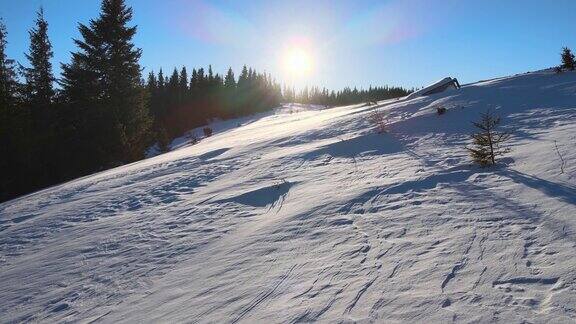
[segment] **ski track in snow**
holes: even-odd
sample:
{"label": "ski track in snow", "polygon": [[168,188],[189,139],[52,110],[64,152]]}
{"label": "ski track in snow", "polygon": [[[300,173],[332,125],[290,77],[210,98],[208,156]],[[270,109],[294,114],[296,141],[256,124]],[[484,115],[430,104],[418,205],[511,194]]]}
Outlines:
{"label": "ski track in snow", "polygon": [[[374,107],[358,105],[321,110],[287,106],[271,113],[236,121],[227,121],[215,126],[216,135],[191,146],[180,140],[176,151],[89,176],[0,204],[0,322],[199,322],[251,323],[256,322],[492,322],[537,322],[574,323],[576,314],[576,74],[543,71],[466,85],[460,90],[409,100],[390,100],[377,105],[391,117],[389,133],[376,135],[366,116]],[[483,169],[470,164],[465,147],[470,144],[471,122],[489,107],[503,116],[503,127],[513,132],[512,151],[496,168]],[[555,141],[567,164],[562,174]],[[440,104],[449,109],[445,115],[437,116],[434,108]]]}

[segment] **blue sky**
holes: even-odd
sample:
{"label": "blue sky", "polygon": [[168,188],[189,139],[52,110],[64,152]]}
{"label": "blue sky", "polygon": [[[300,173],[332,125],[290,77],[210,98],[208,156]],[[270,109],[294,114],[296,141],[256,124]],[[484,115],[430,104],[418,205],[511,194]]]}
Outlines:
{"label": "blue sky", "polygon": [[[456,76],[462,83],[549,67],[558,63],[561,46],[576,47],[576,1],[570,0],[399,0],[377,1],[266,1],[126,0],[134,9],[134,23],[140,27],[134,43],[143,49],[142,65],[146,71],[185,66],[189,68],[212,64],[215,71],[221,73],[231,66],[237,73],[243,64],[267,71],[280,80],[299,85],[310,84],[336,89],[347,85],[363,87],[386,84],[419,87],[446,76]],[[71,38],[78,37],[77,24],[98,16],[99,0],[1,0],[0,13],[8,28],[8,55],[26,65],[24,54],[28,47],[27,30],[34,25],[35,12],[40,5],[44,7],[55,54],[54,65],[59,74],[59,62],[68,62],[75,48]],[[312,60],[312,70],[306,75],[289,74],[283,65],[285,53],[292,47],[304,48]]]}

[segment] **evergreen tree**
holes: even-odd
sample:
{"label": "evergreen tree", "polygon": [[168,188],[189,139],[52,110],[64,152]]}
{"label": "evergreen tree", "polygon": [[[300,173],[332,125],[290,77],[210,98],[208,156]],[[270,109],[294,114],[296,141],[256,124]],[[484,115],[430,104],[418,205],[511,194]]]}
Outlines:
{"label": "evergreen tree", "polygon": [[159,95],[158,86],[158,82],[155,74],[152,70],[148,75],[146,86],[148,93],[148,98],[149,110],[154,118],[158,117],[158,110],[157,112]]}
{"label": "evergreen tree", "polygon": [[29,52],[26,56],[31,66],[22,70],[27,83],[24,88],[24,103],[31,114],[31,119],[29,125],[33,128],[27,136],[28,141],[27,145],[29,154],[33,157],[33,162],[29,173],[33,179],[32,183],[39,185],[46,185],[58,179],[57,164],[57,144],[55,118],[52,102],[55,92],[53,86],[54,78],[50,60],[53,55],[51,44],[48,37],[48,24],[44,17],[44,12],[42,8],[37,12],[36,26],[29,31],[30,41]]}
{"label": "evergreen tree", "polygon": [[228,89],[233,89],[236,87],[236,83],[234,74],[231,67],[228,70],[224,80],[224,86]]}
{"label": "evergreen tree", "polygon": [[163,91],[165,86],[165,80],[162,69],[161,67],[158,76],[158,85],[157,83],[158,89],[159,91]]}
{"label": "evergreen tree", "polygon": [[244,89],[247,86],[248,78],[249,77],[248,70],[246,65],[244,65],[242,69],[241,73],[238,80],[238,88]]}
{"label": "evergreen tree", "polygon": [[173,98],[177,95],[180,83],[180,78],[178,70],[175,67],[168,81],[168,85],[167,86],[172,97]]}
{"label": "evergreen tree", "polygon": [[135,47],[132,40],[136,32],[136,27],[129,27],[128,23],[132,20],[132,9],[127,7],[124,0],[102,0],[101,13],[98,19],[90,21],[90,25],[79,24],[79,30],[83,40],[74,40],[80,51],[73,53],[72,63],[63,66],[63,89],[72,110],[76,110],[73,123],[75,129],[79,134],[80,139],[91,145],[85,158],[89,159],[85,169],[93,169],[120,162],[129,162],[142,157],[148,139],[147,135],[151,124],[145,98],[145,90],[140,83],[141,71],[138,61],[141,55],[141,50]]}
{"label": "evergreen tree", "polygon": [[189,88],[191,93],[193,93],[198,87],[198,75],[196,70],[195,67],[192,71],[192,76],[191,76]]}
{"label": "evergreen tree", "polygon": [[180,69],[180,75],[178,81],[178,95],[180,100],[180,104],[182,104],[186,101],[188,92],[188,73],[185,66],[183,66],[181,71]]}
{"label": "evergreen tree", "polygon": [[205,75],[204,70],[203,68],[199,68],[197,71],[197,88],[200,89],[205,89],[206,87],[206,79]]}
{"label": "evergreen tree", "polygon": [[212,72],[212,67],[213,66],[209,65],[208,74],[208,84],[213,85],[214,81],[213,70]]}
{"label": "evergreen tree", "polygon": [[234,72],[230,66],[223,81],[224,92],[223,94],[224,98],[222,100],[222,111],[223,109],[222,118],[228,118],[234,116],[234,111],[235,99],[237,95],[236,86],[236,82]]}
{"label": "evergreen tree", "polygon": [[153,71],[149,72],[147,81],[146,83],[149,94],[152,95],[156,93],[158,88],[156,77]]}
{"label": "evergreen tree", "polygon": [[166,81],[161,67],[158,74],[156,88],[157,88],[156,95],[153,97],[155,101],[154,103],[154,107],[152,111],[154,116],[157,123],[159,119],[163,118],[166,112],[166,99],[165,101],[166,93]]}
{"label": "evergreen tree", "polygon": [[502,147],[502,144],[510,138],[510,134],[506,132],[498,132],[496,129],[500,122],[500,118],[490,111],[488,111],[482,114],[480,122],[473,122],[474,126],[479,129],[479,132],[472,135],[474,147],[472,148],[467,148],[473,160],[474,161],[482,166],[492,165],[496,163],[496,157],[509,152],[509,149]]}
{"label": "evergreen tree", "polygon": [[571,50],[567,47],[564,47],[561,54],[562,66],[566,69],[570,70],[574,70],[575,68],[575,57]]}
{"label": "evergreen tree", "polygon": [[7,36],[6,26],[0,18],[0,111],[8,110],[9,105],[13,104],[16,98],[17,85],[16,78],[15,62],[13,59],[9,59],[6,54]]}
{"label": "evergreen tree", "polygon": [[179,84],[180,86],[180,79],[178,70],[175,67],[168,81],[166,88],[167,106],[166,105],[167,114],[175,110],[177,106],[179,106],[181,102]]}
{"label": "evergreen tree", "polygon": [[19,160],[18,153],[20,148],[18,144],[19,132],[18,134],[19,125],[23,118],[17,113],[19,109],[16,109],[17,99],[16,91],[18,90],[18,85],[16,79],[15,64],[14,60],[8,58],[6,54],[7,36],[6,27],[0,18],[0,179],[0,202],[13,197],[17,194],[21,193],[22,188],[19,188],[19,177],[20,173],[18,169],[19,165]]}
{"label": "evergreen tree", "polygon": [[30,45],[29,52],[26,56],[30,63],[30,67],[24,69],[26,81],[26,99],[34,111],[41,110],[47,110],[51,103],[54,93],[53,83],[55,79],[52,72],[52,66],[50,60],[53,56],[52,47],[48,37],[48,24],[45,19],[42,7],[37,13],[36,27],[29,31],[30,39]]}

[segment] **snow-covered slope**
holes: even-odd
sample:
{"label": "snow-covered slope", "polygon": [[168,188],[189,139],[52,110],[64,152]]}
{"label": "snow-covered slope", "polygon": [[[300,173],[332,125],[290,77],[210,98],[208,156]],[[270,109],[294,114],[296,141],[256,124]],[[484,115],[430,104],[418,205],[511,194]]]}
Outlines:
{"label": "snow-covered slope", "polygon": [[[38,321],[43,322],[300,322],[320,321],[431,322],[575,322],[576,310],[576,73],[539,72],[463,86],[461,90],[403,101],[380,102],[381,110],[389,112],[392,123],[388,134],[376,135],[367,117],[372,107],[353,106],[289,113],[287,109],[220,132],[198,144],[41,191],[0,205],[0,322]],[[464,146],[470,143],[471,122],[489,107],[503,116],[503,126],[513,132],[512,151],[498,168],[484,169],[471,165]],[[444,116],[434,114],[437,104],[449,108]],[[555,144],[566,162],[564,174]]]}

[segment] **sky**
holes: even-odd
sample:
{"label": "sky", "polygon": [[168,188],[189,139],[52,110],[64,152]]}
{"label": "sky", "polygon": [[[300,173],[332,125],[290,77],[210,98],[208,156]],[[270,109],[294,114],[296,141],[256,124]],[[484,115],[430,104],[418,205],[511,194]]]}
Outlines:
{"label": "sky", "polygon": [[[244,64],[270,73],[280,81],[300,87],[308,85],[339,89],[345,86],[396,85],[407,87],[421,87],[447,76],[456,77],[463,83],[550,67],[558,64],[561,48],[565,46],[576,48],[576,0],[442,0],[290,1],[262,0],[240,1],[176,0],[126,0],[134,11],[133,23],[139,27],[134,43],[144,51],[140,61],[145,73],[162,69],[169,72],[175,67],[197,68],[212,65],[215,72],[223,73],[231,66],[237,75]],[[70,52],[77,50],[72,39],[79,38],[77,23],[87,23],[99,14],[100,0],[0,0],[0,14],[8,29],[8,55],[22,64],[27,64],[24,54],[28,48],[28,30],[33,26],[37,8],[43,6],[49,25],[49,36],[53,45],[55,74],[60,74],[60,63],[70,62]],[[295,49],[304,54],[309,68],[304,72],[286,65]]]}

